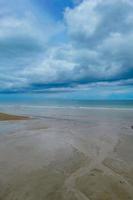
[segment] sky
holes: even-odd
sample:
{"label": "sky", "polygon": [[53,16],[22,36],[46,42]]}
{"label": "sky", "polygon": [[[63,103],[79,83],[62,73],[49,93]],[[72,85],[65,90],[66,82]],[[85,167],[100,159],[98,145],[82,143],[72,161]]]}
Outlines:
{"label": "sky", "polygon": [[0,94],[25,93],[49,94],[52,97],[61,97],[93,99],[133,99],[133,0],[43,0],[0,0]]}

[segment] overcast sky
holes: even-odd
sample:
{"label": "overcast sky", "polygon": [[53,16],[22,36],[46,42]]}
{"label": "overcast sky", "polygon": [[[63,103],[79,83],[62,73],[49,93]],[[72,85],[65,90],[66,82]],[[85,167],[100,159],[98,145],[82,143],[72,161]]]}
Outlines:
{"label": "overcast sky", "polygon": [[133,1],[129,0],[0,0],[0,93],[22,92],[59,93],[59,95],[70,94],[77,97],[84,96],[88,98],[133,98]]}

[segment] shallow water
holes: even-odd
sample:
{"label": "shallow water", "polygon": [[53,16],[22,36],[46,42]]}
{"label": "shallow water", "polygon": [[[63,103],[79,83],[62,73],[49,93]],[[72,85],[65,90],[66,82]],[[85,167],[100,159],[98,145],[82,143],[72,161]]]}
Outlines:
{"label": "shallow water", "polygon": [[83,200],[105,200],[120,200],[133,199],[133,178],[132,180],[133,162],[132,158],[133,150],[133,131],[131,127],[133,124],[133,114],[132,110],[102,109],[82,109],[54,108],[31,106],[18,106],[12,105],[1,108],[3,112],[32,116],[32,120],[0,122],[0,200],[37,200],[35,199],[44,200]]}

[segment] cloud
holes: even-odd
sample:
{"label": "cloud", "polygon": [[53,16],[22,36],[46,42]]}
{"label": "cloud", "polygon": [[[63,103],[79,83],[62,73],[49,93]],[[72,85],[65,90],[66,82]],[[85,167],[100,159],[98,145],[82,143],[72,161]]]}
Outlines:
{"label": "cloud", "polygon": [[64,27],[60,22],[57,22],[49,16],[47,12],[43,14],[39,12],[39,11],[33,3],[32,1],[28,0],[10,0],[8,3],[3,0],[0,0],[0,8],[1,6],[0,13],[0,91],[9,90],[14,91],[21,90],[30,84],[30,78],[27,76],[25,76],[32,67],[33,71],[41,61],[42,54],[45,54],[45,50],[50,44],[53,37],[55,38],[57,34],[58,35],[63,31]]}
{"label": "cloud", "polygon": [[[73,9],[66,9],[65,18],[67,26],[67,30],[69,34],[74,48],[79,49],[88,55],[88,57],[81,56],[78,53],[77,58],[81,57],[80,58],[80,69],[85,72],[85,76],[88,81],[92,81],[90,77],[96,76],[97,81],[110,81],[124,79],[128,79],[133,77],[133,59],[132,61],[133,55],[133,25],[132,21],[133,17],[133,5],[132,1],[124,0],[109,0],[105,1],[101,0],[96,0],[92,1],[90,0],[86,0]],[[90,57],[89,52],[93,52],[94,57]]]}
{"label": "cloud", "polygon": [[[0,31],[0,74],[0,88],[11,90],[33,90],[44,91],[45,89],[60,88],[75,89],[81,86],[86,87],[100,86],[105,83],[108,87],[117,86],[132,85],[133,71],[133,5],[132,1],[126,0],[86,0],[76,2],[75,7],[73,8],[66,8],[64,12],[64,18],[60,21],[53,19],[47,14],[40,13],[34,5],[33,1],[27,1],[26,6],[19,0],[24,7],[18,7],[19,13],[16,9],[16,6],[12,3],[7,8],[3,6],[1,10],[0,26],[2,27]],[[58,42],[54,42],[57,38]]]}

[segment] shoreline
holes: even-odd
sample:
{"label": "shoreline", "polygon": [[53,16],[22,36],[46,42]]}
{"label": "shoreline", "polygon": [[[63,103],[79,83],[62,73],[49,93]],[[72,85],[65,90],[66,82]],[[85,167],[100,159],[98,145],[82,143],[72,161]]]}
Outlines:
{"label": "shoreline", "polygon": [[[70,109],[77,110],[75,109],[82,110],[106,110],[121,111],[133,111],[133,107],[110,107],[106,106],[108,107],[96,106],[53,106],[49,105],[51,106],[47,105],[19,105],[15,104],[17,105],[13,104],[15,105],[8,104],[8,105],[5,106],[9,107],[17,107],[32,108],[37,108],[52,109]],[[0,107],[6,107],[4,106],[6,105],[1,105],[0,103]]]}

